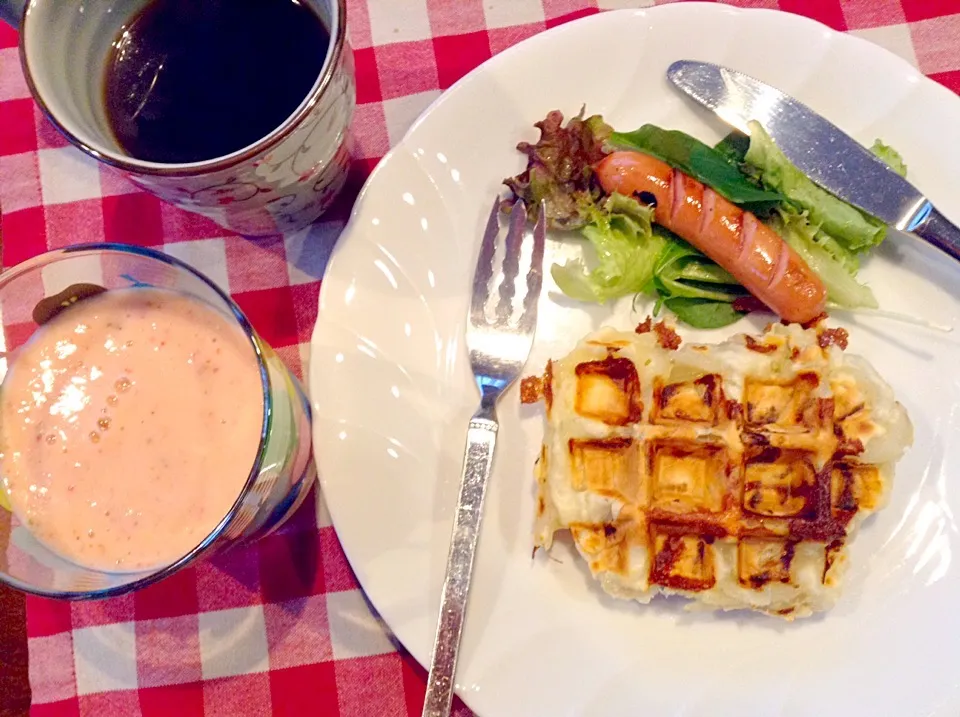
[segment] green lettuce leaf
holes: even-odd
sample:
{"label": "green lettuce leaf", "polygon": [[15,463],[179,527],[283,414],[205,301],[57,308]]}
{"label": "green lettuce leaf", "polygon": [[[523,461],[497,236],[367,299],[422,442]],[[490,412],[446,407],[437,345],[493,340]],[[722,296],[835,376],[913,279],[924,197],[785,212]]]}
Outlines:
{"label": "green lettuce leaf", "polygon": [[581,258],[562,265],[555,264],[550,268],[554,280],[563,293],[573,299],[588,302],[602,303],[619,297],[651,290],[656,260],[668,242],[663,236],[652,231],[653,209],[631,198],[615,193],[599,203],[582,207],[587,222],[580,231],[590,243],[595,253],[595,264],[591,270]]}
{"label": "green lettuce leaf", "polygon": [[793,203],[809,213],[810,220],[845,248],[853,252],[861,252],[877,245],[883,240],[887,226],[819,187],[786,158],[759,123],[749,122],[750,131],[750,145],[745,157],[746,162],[760,170],[764,185],[780,191]]}
{"label": "green lettuce leaf", "polygon": [[785,200],[781,193],[760,187],[750,181],[724,154],[685,133],[675,130],[665,130],[650,123],[634,131],[626,133],[614,132],[608,138],[607,145],[614,148],[636,150],[653,156],[709,186],[733,203],[758,214],[764,214]]}
{"label": "green lettuce leaf", "polygon": [[877,308],[878,304],[870,288],[856,281],[854,277],[856,270],[856,257],[810,222],[806,214],[790,209],[781,209],[766,222],[798,253],[823,282],[831,301],[844,308]]}
{"label": "green lettuce leaf", "polygon": [[695,328],[709,329],[729,325],[745,315],[733,309],[731,302],[748,294],[729,273],[689,244],[662,227],[654,227],[654,231],[663,235],[667,242],[657,261],[654,271],[653,286],[659,298],[655,312],[663,305],[673,312],[679,320]]}
{"label": "green lettuce leaf", "polygon": [[734,309],[731,303],[706,299],[682,297],[671,297],[663,300],[663,304],[675,314],[679,320],[694,328],[707,329],[720,328],[731,324],[742,318],[745,314]]}
{"label": "green lettuce leaf", "polygon": [[745,156],[749,147],[750,139],[748,135],[744,134],[737,130],[732,130],[713,148],[720,154],[733,164],[739,165],[745,161]]}
{"label": "green lettuce leaf", "polygon": [[654,272],[654,285],[661,297],[677,297],[707,299],[715,301],[730,302],[747,294],[734,277],[685,241],[657,226],[656,231],[665,235],[670,240],[658,258]]}
{"label": "green lettuce leaf", "polygon": [[888,145],[884,144],[880,139],[876,139],[874,143],[870,149],[872,153],[880,159],[891,169],[902,177],[906,177],[907,167],[899,153],[894,149]]}

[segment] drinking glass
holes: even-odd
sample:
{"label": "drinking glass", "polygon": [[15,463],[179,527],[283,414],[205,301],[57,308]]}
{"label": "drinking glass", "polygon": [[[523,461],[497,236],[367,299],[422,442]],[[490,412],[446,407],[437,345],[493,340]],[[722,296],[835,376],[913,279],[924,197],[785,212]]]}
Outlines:
{"label": "drinking glass", "polygon": [[[147,287],[170,290],[201,301],[219,312],[243,332],[257,358],[262,388],[263,417],[257,454],[246,481],[228,513],[197,546],[170,564],[138,572],[106,572],[78,565],[55,553],[36,539],[11,509],[4,488],[0,484],[0,579],[15,588],[43,596],[70,599],[106,597],[146,586],[201,558],[272,532],[297,509],[315,481],[316,473],[311,454],[310,405],[300,384],[270,347],[258,335],[236,304],[208,278],[183,262],[158,251],[120,244],[89,244],[52,251],[22,263],[0,274],[0,381],[7,376],[8,364],[39,327],[32,314],[39,301],[56,296],[69,299],[80,285],[93,285],[107,289]],[[171,476],[171,490],[175,490],[175,476]]]}

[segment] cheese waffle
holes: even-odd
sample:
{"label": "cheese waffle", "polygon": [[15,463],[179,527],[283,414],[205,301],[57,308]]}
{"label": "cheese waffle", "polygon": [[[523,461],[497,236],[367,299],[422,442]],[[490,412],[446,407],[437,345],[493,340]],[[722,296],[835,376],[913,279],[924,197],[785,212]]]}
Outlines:
{"label": "cheese waffle", "polygon": [[566,358],[549,362],[542,377],[524,381],[523,400],[544,403],[547,427],[536,471],[538,486],[535,546],[550,549],[555,531],[566,529],[594,575],[608,594],[647,602],[658,593],[683,595],[710,609],[751,609],[792,619],[827,609],[836,602],[847,557],[845,545],[862,519],[886,505],[894,466],[912,440],[912,424],[891,390],[864,359],[843,352],[843,331],[775,324],[759,337],[740,335],[718,345],[682,345],[663,324],[641,334],[603,329],[585,338]]}

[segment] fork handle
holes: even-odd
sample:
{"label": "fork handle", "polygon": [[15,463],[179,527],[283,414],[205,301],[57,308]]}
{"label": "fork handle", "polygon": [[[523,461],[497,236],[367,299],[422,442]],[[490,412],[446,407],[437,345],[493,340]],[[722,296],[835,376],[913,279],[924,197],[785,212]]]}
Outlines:
{"label": "fork handle", "polygon": [[441,596],[441,604],[422,717],[447,717],[450,712],[455,683],[454,679],[475,554],[479,535],[485,491],[492,465],[498,427],[493,402],[485,402],[471,420],[468,428],[458,504],[454,521],[445,579]]}

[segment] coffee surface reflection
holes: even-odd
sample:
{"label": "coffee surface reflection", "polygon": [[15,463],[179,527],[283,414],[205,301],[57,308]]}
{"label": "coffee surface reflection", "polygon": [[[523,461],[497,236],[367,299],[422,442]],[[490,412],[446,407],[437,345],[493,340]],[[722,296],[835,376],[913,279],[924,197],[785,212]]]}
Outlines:
{"label": "coffee surface reflection", "polygon": [[104,103],[111,130],[123,150],[136,159],[164,163],[185,163],[203,161],[230,154],[256,142],[280,126],[303,101],[320,75],[329,47],[329,30],[310,8],[294,0],[153,0],[124,28],[114,42],[104,70]]}

